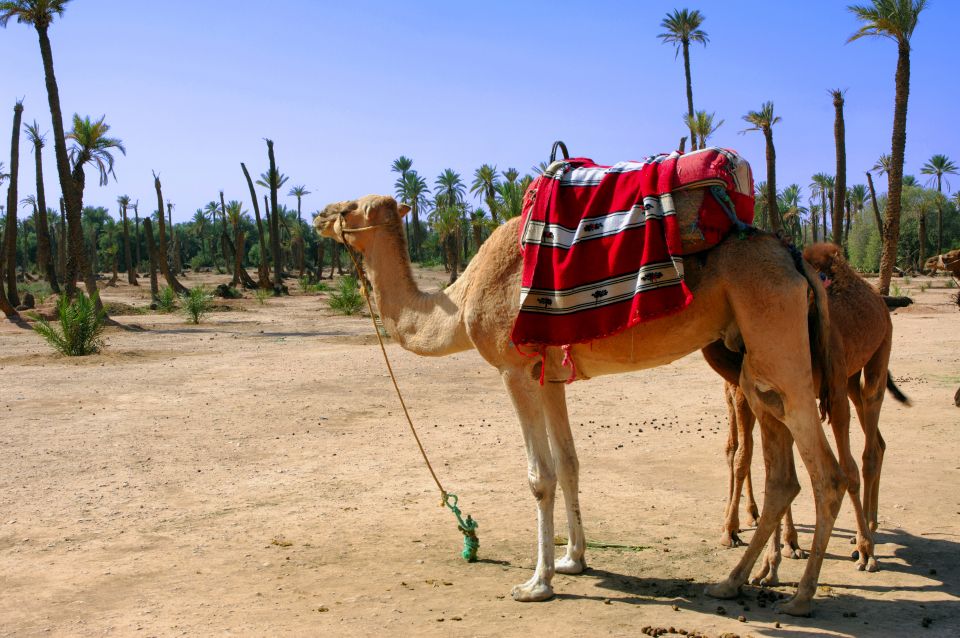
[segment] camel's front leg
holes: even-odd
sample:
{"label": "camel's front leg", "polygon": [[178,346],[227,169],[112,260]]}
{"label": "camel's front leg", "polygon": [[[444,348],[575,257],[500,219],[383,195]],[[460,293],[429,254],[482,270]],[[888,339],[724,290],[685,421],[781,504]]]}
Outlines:
{"label": "camel's front leg", "polygon": [[513,588],[512,595],[515,600],[524,602],[541,601],[554,596],[551,582],[555,571],[554,558],[554,525],[553,518],[555,494],[557,480],[547,434],[542,388],[525,368],[510,368],[502,372],[502,377],[518,416],[524,438],[528,462],[528,477],[530,488],[537,502],[538,514],[538,553],[535,571],[531,579]]}
{"label": "camel's front leg", "polygon": [[564,497],[568,527],[568,542],[565,556],[556,560],[555,568],[558,573],[567,574],[580,574],[585,568],[585,541],[578,495],[578,482],[579,464],[570,426],[565,397],[565,386],[561,383],[546,384],[542,389],[543,402],[551,448],[561,489]]}

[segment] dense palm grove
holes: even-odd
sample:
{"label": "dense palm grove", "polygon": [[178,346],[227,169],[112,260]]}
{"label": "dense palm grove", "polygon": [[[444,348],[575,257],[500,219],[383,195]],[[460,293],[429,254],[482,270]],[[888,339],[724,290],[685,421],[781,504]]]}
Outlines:
{"label": "dense palm grove", "polygon": [[[310,193],[306,185],[295,185],[278,169],[272,141],[267,140],[268,167],[254,183],[245,164],[240,165],[249,186],[249,193],[219,193],[197,206],[189,221],[174,223],[175,194],[164,196],[159,175],[154,175],[155,201],[141,202],[119,193],[113,209],[82,204],[87,169],[92,169],[104,186],[114,174],[114,161],[127,151],[105,120],[73,114],[69,131],[64,128],[47,30],[71,0],[13,0],[0,2],[0,25],[15,21],[36,28],[45,70],[59,189],[45,193],[41,159],[49,136],[35,120],[23,126],[23,103],[15,103],[9,167],[0,163],[0,182],[8,185],[0,258],[0,307],[9,316],[14,316],[23,283],[44,278],[52,291],[73,295],[79,278],[93,295],[100,277],[112,286],[123,275],[129,284],[140,285],[139,276],[149,276],[153,296],[158,294],[158,277],[179,294],[188,290],[178,279],[187,271],[209,269],[232,276],[229,287],[260,288],[283,294],[283,277],[297,276],[312,282],[344,272],[348,265],[335,241],[319,239],[311,229],[311,214],[303,211],[303,201]],[[841,243],[853,265],[864,272],[880,272],[882,292],[887,292],[892,271],[921,271],[927,258],[960,246],[960,194],[950,195],[949,177],[958,173],[958,166],[944,154],[933,155],[923,166],[920,176],[903,175],[910,40],[926,0],[873,0],[870,5],[850,7],[862,26],[849,40],[871,36],[886,37],[897,42],[896,96],[891,150],[870,167],[854,167],[848,182],[844,125],[844,90],[825,91],[835,109],[836,163],[817,167],[808,184],[777,185],[774,131],[783,124],[770,100],[742,117],[749,130],[763,133],[766,144],[766,180],[756,183],[756,225],[786,234],[798,245],[821,241]],[[484,163],[467,177],[447,168],[432,180],[419,174],[412,159],[400,155],[393,163],[396,197],[412,206],[405,223],[411,259],[425,265],[444,265],[453,282],[495,227],[520,214],[524,193],[534,176]],[[708,45],[703,13],[682,9],[666,15],[659,38],[683,56],[687,109],[683,121],[691,148],[703,148],[722,122],[715,114],[694,108],[689,45]],[[30,171],[18,166],[21,131],[35,160],[35,188],[25,187]],[[875,195],[874,179],[886,178],[887,190]],[[534,174],[544,171],[543,164],[530,170]],[[256,269],[256,281],[246,270]]]}

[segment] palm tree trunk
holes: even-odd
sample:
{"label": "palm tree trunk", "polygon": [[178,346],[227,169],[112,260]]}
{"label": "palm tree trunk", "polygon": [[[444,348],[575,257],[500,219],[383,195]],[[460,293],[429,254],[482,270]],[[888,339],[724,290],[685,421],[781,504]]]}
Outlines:
{"label": "palm tree trunk", "polygon": [[319,238],[317,245],[316,267],[315,269],[317,280],[323,280],[324,255],[326,242],[326,238]]}
{"label": "palm tree trunk", "polygon": [[134,268],[137,272],[142,262],[141,251],[140,226],[138,211],[138,206],[134,206],[135,222],[135,243],[135,254],[136,262]]}
{"label": "palm tree trunk", "polygon": [[270,183],[271,247],[274,269],[274,294],[278,296],[282,294],[283,281],[282,276],[282,260],[280,238],[280,228],[277,195],[277,180],[278,176],[276,165],[273,142],[272,140],[266,140],[268,149]]}
{"label": "palm tree trunk", "polygon": [[7,210],[4,237],[5,262],[7,293],[9,303],[15,307],[20,304],[17,288],[17,270],[16,266],[17,246],[16,242],[17,238],[18,177],[19,165],[19,149],[20,129],[23,109],[22,102],[16,101],[14,111],[9,182],[7,197]]}
{"label": "palm tree trunk", "polygon": [[840,247],[843,243],[846,196],[846,164],[845,141],[845,127],[843,110],[844,100],[841,94],[838,90],[834,95],[833,103],[835,107],[835,122],[834,129],[836,152],[836,169],[834,195],[833,224],[833,242]]}
{"label": "palm tree trunk", "polygon": [[68,242],[66,226],[65,202],[62,196],[59,200],[60,215],[59,222],[59,237],[57,249],[58,257],[58,267],[61,279],[64,283],[67,290],[67,294],[70,295],[70,285],[68,276],[67,261],[67,250]]}
{"label": "palm tree trunk", "polygon": [[684,39],[682,43],[683,47],[684,66],[686,85],[686,90],[688,109],[688,114],[690,118],[691,124],[690,130],[691,134],[691,150],[697,149],[697,138],[695,129],[693,125],[694,110],[692,92],[692,83],[689,58],[689,41]]}
{"label": "palm tree trunk", "polygon": [[906,126],[910,73],[910,50],[909,41],[898,42],[898,60],[895,78],[896,90],[890,168],[888,175],[888,192],[880,267],[880,280],[879,284],[880,294],[885,295],[889,294],[890,282],[897,257],[897,248],[900,226],[902,185],[906,138]]}
{"label": "palm tree trunk", "polygon": [[149,274],[151,293],[151,298],[154,302],[158,299],[159,289],[158,285],[157,268],[159,260],[158,251],[153,236],[151,219],[147,216],[143,221],[143,224],[149,260]]}
{"label": "palm tree trunk", "polygon": [[453,284],[458,277],[459,249],[459,242],[455,233],[451,233],[445,242],[447,249],[448,260],[450,264],[450,271],[449,284]]}
{"label": "palm tree trunk", "polygon": [[54,293],[59,294],[60,290],[54,265],[46,206],[44,183],[43,182],[41,144],[35,144],[36,183],[38,214],[37,243],[37,263],[42,273],[45,277]]}
{"label": "palm tree trunk", "polygon": [[127,206],[123,205],[121,210],[123,229],[124,257],[127,270],[127,275],[128,283],[132,285],[138,285],[137,274],[136,267],[132,264],[132,260],[129,237]]}
{"label": "palm tree trunk", "polygon": [[66,204],[69,242],[67,263],[69,276],[73,278],[74,290],[77,277],[82,277],[89,296],[94,299],[98,311],[103,309],[92,266],[92,258],[95,254],[95,243],[93,255],[89,252],[83,237],[82,220],[83,192],[85,184],[85,176],[82,162],[78,161],[74,168],[73,173],[68,176],[72,189],[73,205],[68,198]]}
{"label": "palm tree trunk", "polygon": [[[943,217],[942,202],[941,198],[938,198],[937,203],[938,212],[937,237],[937,255],[943,254],[942,246],[943,240]],[[941,175],[937,174],[937,186],[938,194],[942,195],[941,185],[942,185]]]}
{"label": "palm tree trunk", "polygon": [[766,143],[767,183],[767,201],[769,210],[770,224],[773,232],[777,233],[782,231],[782,225],[777,200],[776,177],[776,156],[771,127],[764,127],[763,132],[765,137]]}
{"label": "palm tree trunk", "polygon": [[883,223],[879,209],[876,195],[871,173],[866,171],[866,175],[871,196],[871,201],[878,232],[882,239],[883,233]]}
{"label": "palm tree trunk", "polygon": [[921,209],[919,216],[919,227],[918,231],[919,249],[919,265],[918,272],[922,273],[922,268],[926,261],[927,228],[926,211]]}
{"label": "palm tree trunk", "polygon": [[834,199],[834,193],[832,190],[827,192],[828,203],[829,205],[829,210],[825,208],[824,217],[824,235],[825,241],[828,241],[827,224],[829,219],[834,235],[836,234],[836,229],[834,225],[834,212],[836,207]]}
{"label": "palm tree trunk", "polygon": [[259,287],[266,289],[270,287],[269,281],[270,275],[268,267],[266,239],[261,218],[258,201],[253,182],[244,163],[241,163],[241,167],[248,185],[254,211],[258,234],[258,239],[260,250],[260,260],[258,266]]}
{"label": "palm tree trunk", "polygon": [[190,291],[178,281],[167,263],[168,249],[165,230],[165,223],[164,206],[161,183],[158,176],[154,173],[155,183],[155,190],[157,195],[158,207],[157,213],[159,244],[159,255],[157,255],[160,271],[167,283],[174,291],[178,295],[184,294]]}

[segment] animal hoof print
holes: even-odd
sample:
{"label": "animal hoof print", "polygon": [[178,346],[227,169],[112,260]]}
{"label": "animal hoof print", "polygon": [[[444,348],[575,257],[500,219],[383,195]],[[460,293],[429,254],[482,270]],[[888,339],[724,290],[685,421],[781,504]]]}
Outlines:
{"label": "animal hoof print", "polygon": [[778,606],[776,611],[779,613],[800,617],[810,617],[812,612],[812,605],[810,601],[799,601],[794,598]]}
{"label": "animal hoof print", "polygon": [[526,583],[514,587],[511,593],[514,600],[520,602],[537,602],[547,600],[553,596],[552,586],[540,584],[532,584]]}

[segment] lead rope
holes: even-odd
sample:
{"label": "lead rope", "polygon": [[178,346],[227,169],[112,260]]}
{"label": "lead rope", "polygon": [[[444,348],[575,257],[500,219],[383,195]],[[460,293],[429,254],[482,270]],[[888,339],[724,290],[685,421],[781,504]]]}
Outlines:
{"label": "lead rope", "polygon": [[354,250],[345,240],[345,232],[352,230],[364,230],[373,226],[365,227],[361,229],[344,229],[343,216],[342,213],[334,226],[352,261],[360,282],[362,294],[366,302],[382,354],[392,382],[412,434],[429,471],[441,495],[441,506],[447,507],[456,517],[459,531],[464,535],[464,544],[461,556],[469,562],[476,562],[480,542],[477,533],[478,523],[468,514],[465,520],[458,505],[458,496],[445,490],[439,480],[430,462],[412,421],[388,357],[382,337],[371,302],[365,274]]}

